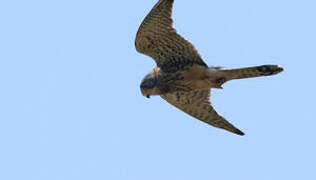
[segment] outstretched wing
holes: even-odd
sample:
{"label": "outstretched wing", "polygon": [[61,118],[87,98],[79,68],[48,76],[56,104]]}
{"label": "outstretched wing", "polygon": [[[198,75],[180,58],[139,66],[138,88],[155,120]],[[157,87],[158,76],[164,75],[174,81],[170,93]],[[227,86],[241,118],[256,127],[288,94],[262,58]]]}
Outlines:
{"label": "outstretched wing", "polygon": [[224,118],[218,114],[210,104],[210,90],[196,90],[198,91],[180,92],[169,93],[161,95],[162,98],[179,109],[188,114],[202,121],[218,128],[221,128],[239,135],[244,135],[244,133],[235,127],[231,124]]}
{"label": "outstretched wing", "polygon": [[139,28],[137,33],[135,42],[136,50],[141,53],[145,54],[153,58],[156,62],[159,67],[165,72],[174,72],[187,66],[195,64],[206,66],[194,46],[189,42],[179,35],[173,27],[173,22],[171,17],[172,13],[172,6],[174,0],[160,0],[153,8],[143,21]]}

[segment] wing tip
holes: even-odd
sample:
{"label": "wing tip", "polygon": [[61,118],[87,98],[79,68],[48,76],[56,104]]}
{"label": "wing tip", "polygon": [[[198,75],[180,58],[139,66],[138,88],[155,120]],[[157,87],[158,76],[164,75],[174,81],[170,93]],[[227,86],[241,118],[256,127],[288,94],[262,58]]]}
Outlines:
{"label": "wing tip", "polygon": [[159,0],[155,5],[154,7],[156,8],[157,7],[164,1],[172,3],[175,1],[173,0]]}
{"label": "wing tip", "polygon": [[243,136],[246,134],[240,130],[236,128],[233,132],[234,133],[238,135]]}

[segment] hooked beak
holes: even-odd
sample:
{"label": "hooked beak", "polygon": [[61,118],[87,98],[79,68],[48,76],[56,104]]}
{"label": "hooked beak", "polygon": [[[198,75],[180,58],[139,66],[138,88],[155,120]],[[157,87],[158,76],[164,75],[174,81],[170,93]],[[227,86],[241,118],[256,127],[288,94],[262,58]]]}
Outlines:
{"label": "hooked beak", "polygon": [[150,95],[146,95],[147,98],[150,98]]}

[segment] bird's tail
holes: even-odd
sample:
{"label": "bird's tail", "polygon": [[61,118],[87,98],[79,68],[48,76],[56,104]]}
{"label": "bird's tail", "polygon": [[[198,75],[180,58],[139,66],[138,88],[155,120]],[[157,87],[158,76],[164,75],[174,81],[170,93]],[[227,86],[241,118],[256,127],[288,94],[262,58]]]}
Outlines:
{"label": "bird's tail", "polygon": [[220,70],[223,74],[226,80],[229,81],[227,80],[239,79],[256,77],[265,76],[275,75],[283,71],[283,68],[277,65],[262,65],[260,66],[248,67],[244,68],[228,69],[222,69]]}

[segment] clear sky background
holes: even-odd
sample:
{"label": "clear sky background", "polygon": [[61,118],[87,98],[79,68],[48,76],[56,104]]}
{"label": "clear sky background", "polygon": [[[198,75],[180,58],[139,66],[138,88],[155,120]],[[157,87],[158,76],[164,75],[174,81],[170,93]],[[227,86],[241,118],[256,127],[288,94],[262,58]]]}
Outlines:
{"label": "clear sky background", "polygon": [[140,94],[139,84],[143,76],[155,66],[154,60],[137,53],[134,47],[135,34],[141,22],[157,0],[120,1],[98,0],[52,0],[42,1],[2,0],[0,5],[0,180],[155,180],[168,179],[177,180],[208,179],[225,180],[235,179],[252,180],[279,180],[316,179],[315,101],[316,33],[316,2],[312,0],[237,0],[207,1],[203,0],[187,1],[175,0],[173,15],[178,32],[194,44],[207,64],[229,67],[239,67],[266,64],[281,64],[286,71],[276,76],[234,81],[225,84],[223,90],[212,90],[212,101],[217,111],[247,134],[242,137],[209,126],[181,112],[158,97],[146,98]]}

